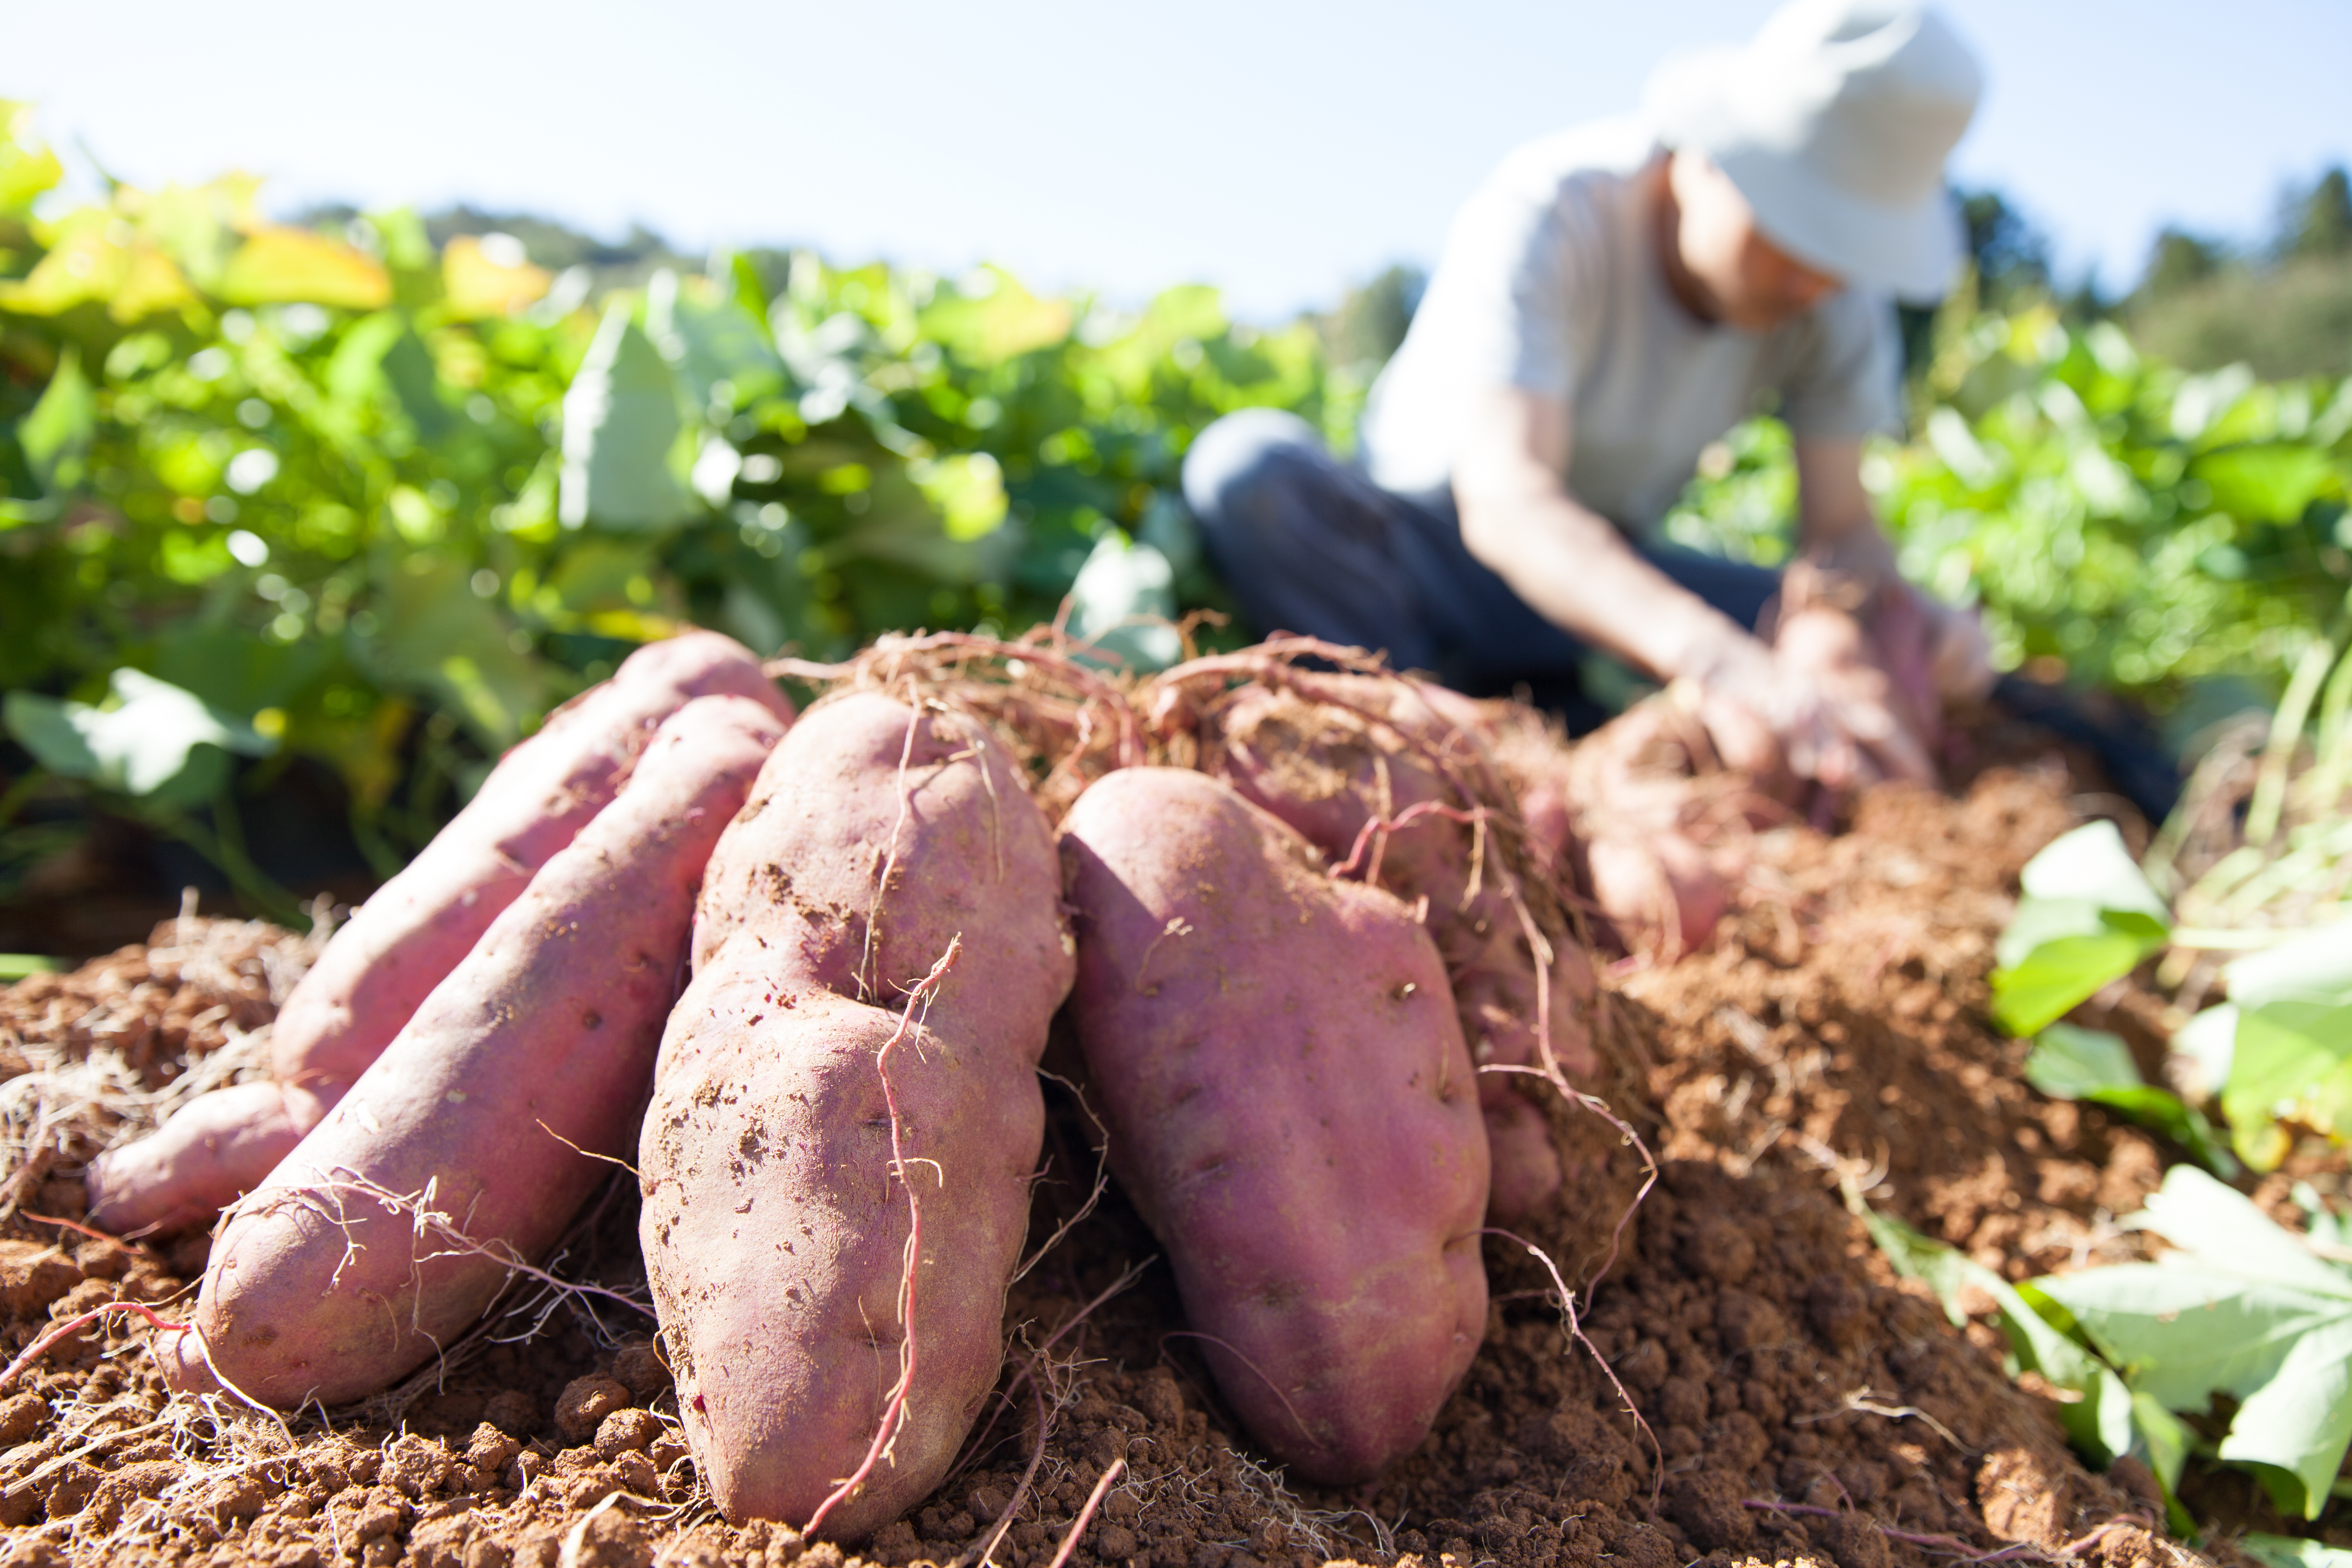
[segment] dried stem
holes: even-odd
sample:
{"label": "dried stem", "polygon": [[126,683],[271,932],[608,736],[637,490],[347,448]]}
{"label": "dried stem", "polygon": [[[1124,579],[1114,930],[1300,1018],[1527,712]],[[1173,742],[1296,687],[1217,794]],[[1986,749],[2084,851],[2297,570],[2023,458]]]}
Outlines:
{"label": "dried stem", "polygon": [[1118,1458],[1099,1477],[1049,1564],[1049,1568],[1065,1568],[1088,1522],[1111,1486],[1126,1468],[1126,1459]]}
{"label": "dried stem", "polygon": [[1583,1331],[1573,1296],[1555,1261],[1543,1248],[1507,1230],[1489,1226],[1479,1233],[1502,1237],[1524,1248],[1550,1276],[1560,1305],[1564,1326],[1574,1342],[1582,1345],[1612,1384],[1624,1408],[1650,1444],[1654,1457],[1650,1517],[1654,1520],[1662,1493],[1665,1466],[1661,1443],[1611,1364]]}

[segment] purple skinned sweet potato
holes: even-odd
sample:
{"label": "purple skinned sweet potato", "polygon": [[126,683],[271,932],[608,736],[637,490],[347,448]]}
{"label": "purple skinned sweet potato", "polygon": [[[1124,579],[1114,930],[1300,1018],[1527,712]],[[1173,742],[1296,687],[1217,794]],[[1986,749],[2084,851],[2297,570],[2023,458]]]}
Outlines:
{"label": "purple skinned sweet potato", "polygon": [[1466,1370],[1483,1335],[1487,1295],[1478,1235],[1488,1190],[1488,1159],[1474,1076],[1435,944],[1405,907],[1383,889],[1329,879],[1298,835],[1214,779],[1185,769],[1134,768],[1108,774],[1081,795],[1061,825],[1066,899],[1076,912],[1080,965],[1071,1001],[1079,1046],[1109,1123],[1109,1161],[1167,1251],[1187,1313],[1226,1399],[1257,1439],[1297,1476],[1332,1485],[1365,1479],[1416,1446]]}
{"label": "purple skinned sweet potato", "polygon": [[[730,1520],[776,1519],[828,1537],[853,1541],[896,1518],[937,1486],[1001,1370],[1003,1306],[1023,1239],[1045,1115],[1034,1068],[1074,969],[1051,833],[1005,757],[974,723],[865,691],[814,706],[768,762],[749,805],[713,853],[698,920],[695,979],[667,1026],[639,1151],[644,1250],[688,1444],[719,1506]],[[911,1274],[907,1260],[918,1215],[922,1232]],[[953,967],[925,984],[951,949]]]}
{"label": "purple skinned sweet potato", "polygon": [[184,1332],[158,1342],[169,1381],[199,1389],[218,1379],[268,1405],[341,1404],[389,1386],[468,1328],[520,1265],[541,1256],[632,1143],[687,950],[694,902],[712,844],[737,812],[783,726],[768,706],[727,695],[692,700],[663,722],[614,801],[544,866],[323,1121],[223,1222],[193,1315],[202,1349]]}
{"label": "purple skinned sweet potato", "polygon": [[[1437,759],[1503,793],[1477,745],[1475,708],[1452,694],[1395,679],[1325,676],[1319,685],[1348,699],[1349,706],[1314,701],[1290,691],[1246,686],[1234,694],[1223,716],[1219,773],[1241,794],[1299,832],[1337,868],[1365,848],[1355,876],[1370,879],[1421,913],[1445,962],[1458,1017],[1474,1062],[1481,1067],[1537,1067],[1545,1057],[1538,1026],[1547,1000],[1552,1059],[1569,1074],[1594,1070],[1590,1022],[1598,982],[1588,954],[1571,940],[1552,939],[1548,997],[1538,997],[1538,960],[1495,864],[1478,865],[1482,846],[1471,825],[1437,808],[1466,807],[1440,773]],[[1561,1166],[1541,1112],[1509,1072],[1482,1071],[1479,1092],[1495,1155],[1489,1214],[1499,1224],[1514,1223],[1549,1199],[1562,1185]],[[1368,823],[1401,823],[1394,830],[1363,837]]]}
{"label": "purple skinned sweet potato", "polygon": [[697,696],[733,694],[755,700],[788,725],[793,711],[745,647],[715,632],[695,631],[637,649],[614,676],[552,713],[540,731],[507,753],[467,805],[416,858],[353,914],[290,994],[271,1027],[271,1084],[239,1086],[193,1100],[153,1135],[100,1156],[86,1179],[92,1221],[117,1232],[153,1233],[210,1224],[219,1210],[258,1184],[327,1113],[540,869],[614,797],[657,725]]}

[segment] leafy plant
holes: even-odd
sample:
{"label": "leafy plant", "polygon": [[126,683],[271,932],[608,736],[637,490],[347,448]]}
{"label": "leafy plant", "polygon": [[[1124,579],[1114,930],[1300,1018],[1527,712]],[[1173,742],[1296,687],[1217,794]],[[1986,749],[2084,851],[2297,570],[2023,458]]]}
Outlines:
{"label": "leafy plant", "polygon": [[[65,731],[119,723],[122,672],[158,678],[270,743],[235,774],[244,799],[293,766],[324,766],[341,780],[358,843],[385,875],[436,829],[499,751],[638,643],[688,621],[719,626],[761,649],[836,658],[884,631],[923,625],[1022,626],[1053,617],[1093,559],[1073,620],[1134,658],[1170,657],[1173,637],[1123,622],[1217,603],[1177,499],[1177,468],[1194,431],[1227,410],[1260,403],[1323,414],[1327,376],[1311,327],[1261,333],[1229,321],[1211,289],[1174,289],[1136,311],[1032,294],[992,268],[953,279],[794,254],[766,272],[743,257],[593,300],[583,268],[551,276],[509,237],[457,237],[437,250],[412,214],[387,212],[316,231],[268,221],[245,179],[152,192],[119,185],[102,204],[35,215],[31,204],[59,174],[19,105],[0,106],[0,687],[18,700],[11,730],[35,767],[0,787],[0,896],[92,806],[128,814],[220,853],[236,837],[235,801],[211,773],[161,795],[72,752]],[[291,907],[261,879],[242,884],[275,910]]]}
{"label": "leafy plant", "polygon": [[[2103,1466],[2135,1450],[2134,1397],[2116,1373],[2044,1319],[2024,1294],[1996,1272],[1897,1219],[1871,1209],[1851,1187],[1845,1199],[1878,1248],[1900,1277],[1922,1281],[1935,1293],[1956,1327],[1969,1321],[1963,1302],[1967,1290],[1977,1289],[1991,1299],[2013,1359],[2012,1373],[2032,1371],[2074,1397],[2060,1405],[2060,1420],[2075,1448]],[[2168,1487],[2177,1483],[2179,1465],[2152,1466]]]}
{"label": "leafy plant", "polygon": [[[2217,770],[2210,758],[2148,857],[2155,873],[2181,889],[2169,908],[2107,824],[2066,834],[2027,865],[2018,912],[2000,942],[1995,1013],[2011,1029],[2039,1033],[2024,1075],[2043,1094],[2095,1101],[2165,1133],[2222,1177],[2280,1164],[2298,1127],[2343,1141],[2352,1132],[2352,925],[2332,918],[2345,889],[2315,847],[2332,844],[2346,821],[2332,653],[2323,646],[2302,659],[2274,718]],[[2191,1165],[2176,1165],[2134,1225],[2166,1237],[2177,1248],[2156,1260],[2039,1279],[2017,1292],[2050,1328],[2081,1338],[2130,1389],[2135,1437],[2170,1488],[2190,1439],[2172,1413],[2207,1414],[2221,1394],[2236,1402],[2212,1458],[2252,1470],[2282,1512],[2315,1519],[2330,1497],[2352,1433],[2352,1228],[2302,1188],[2309,1234],[2294,1236],[2228,1185]],[[2158,983],[2226,985],[2228,1000],[2198,1013],[2175,1035],[2174,1051],[2194,1061],[2230,1125],[2233,1158],[2199,1110],[2147,1083],[2121,1038],[2057,1021],[2063,1012],[2168,947]],[[2264,890],[2235,907],[2242,924],[2192,926],[2176,918],[2183,910],[2230,910],[2210,890],[2252,884]],[[2097,1376],[2064,1367],[2051,1378],[2100,1405],[2112,1397]],[[2324,710],[2315,758],[2301,752],[2315,700]],[[2075,1439],[2094,1458],[2117,1452],[2113,1433]],[[2276,1546],[2268,1561],[2301,1560],[2296,1548]],[[2215,780],[2231,767],[2237,783],[2226,791]],[[2238,952],[2216,969],[2205,953]]]}
{"label": "leafy plant", "polygon": [[2126,1042],[2115,1034],[2053,1022],[2042,1030],[2023,1068],[2029,1085],[2051,1099],[2090,1101],[2103,1106],[2171,1140],[2224,1179],[2237,1176],[2240,1166],[2203,1113],[2167,1089],[2147,1084]]}
{"label": "leafy plant", "polygon": [[2210,1030],[2227,1031],[2230,1046],[2220,1101],[2235,1131],[2241,1153],[2257,1168],[2274,1168],[2287,1151],[2282,1122],[2298,1124],[2342,1142],[2352,1135],[2352,927],[2331,924],[2308,931],[2273,948],[2237,958],[2227,968],[2230,1000],[2211,1011]]}
{"label": "leafy plant", "polygon": [[2217,1458],[2253,1470],[2283,1512],[2315,1519],[2326,1501],[2352,1436],[2352,1273],[2273,1222],[2245,1196],[2185,1164],[2172,1169],[2137,1222],[2178,1247],[2153,1263],[2119,1265],[2036,1280],[2039,1292],[2058,1306],[2134,1390],[2177,1412],[2203,1413],[2221,1393],[2239,1401]]}
{"label": "leafy plant", "polygon": [[2100,820],[2056,838],[2029,861],[2021,872],[2022,896],[1997,946],[1998,967],[1991,977],[1994,1020],[2015,1035],[2032,1036],[2135,967],[2167,942],[2170,911],[2130,856],[2115,824]]}
{"label": "leafy plant", "polygon": [[[1913,439],[1875,441],[1865,455],[1864,479],[1896,542],[1904,574],[1949,601],[1982,605],[1998,666],[2137,694],[2161,709],[2178,705],[2199,683],[2231,675],[2272,684],[2305,647],[2341,632],[2352,582],[2352,381],[2311,379],[2263,384],[2241,365],[2193,375],[2144,356],[2112,321],[2069,327],[2048,304],[1993,313],[1964,289],[1938,317],[1932,356],[1914,384]],[[1785,558],[1795,492],[1792,449],[1777,421],[1745,424],[1704,455],[1699,476],[1664,526],[1674,540],[1735,558],[1777,563]]]}
{"label": "leafy plant", "polygon": [[2176,1247],[2155,1261],[2097,1268],[2012,1287],[1988,1268],[1848,1196],[1876,1244],[1900,1274],[1927,1282],[1956,1321],[1965,1321],[1964,1291],[1972,1287],[1991,1297],[2018,1363],[2073,1397],[2059,1411],[2074,1447],[2101,1465],[2129,1453],[2147,1463],[2170,1495],[2199,1437],[2175,1413],[2205,1415],[2220,1394],[2237,1402],[2227,1432],[2211,1455],[2255,1473],[2284,1513],[2315,1519],[2327,1501],[2352,1435],[2352,1275],[2341,1224],[2316,1210],[2309,1241],[2281,1228],[2247,1198],[2193,1166],[2174,1166],[2144,1211],[2125,1223],[2160,1235]]}

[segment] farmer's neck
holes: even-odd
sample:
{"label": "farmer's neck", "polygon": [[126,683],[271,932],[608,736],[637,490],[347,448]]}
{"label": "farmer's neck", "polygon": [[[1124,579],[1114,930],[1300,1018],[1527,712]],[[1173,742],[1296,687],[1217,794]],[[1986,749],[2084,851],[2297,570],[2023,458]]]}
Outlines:
{"label": "farmer's neck", "polygon": [[1701,153],[1675,149],[1654,159],[1644,171],[1653,211],[1652,247],[1671,296],[1696,322],[1754,332],[1769,331],[1841,289],[1842,280],[1798,260],[1764,236],[1748,204],[1730,177]]}

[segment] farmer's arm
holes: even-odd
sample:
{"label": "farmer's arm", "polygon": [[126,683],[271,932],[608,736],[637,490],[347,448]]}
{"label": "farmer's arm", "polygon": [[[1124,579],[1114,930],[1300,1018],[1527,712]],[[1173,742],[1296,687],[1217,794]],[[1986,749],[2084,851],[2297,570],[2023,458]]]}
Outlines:
{"label": "farmer's arm", "polygon": [[1557,398],[1499,386],[1481,395],[1455,462],[1454,484],[1465,548],[1549,620],[1591,645],[1612,652],[1662,679],[1687,681],[1696,691],[1700,716],[1725,761],[1735,768],[1765,773],[1785,762],[1797,772],[1841,785],[1864,775],[1863,756],[1894,726],[1883,709],[1872,703],[1834,700],[1802,672],[1785,668],[1759,640],[1640,558],[1609,521],[1569,495],[1561,480],[1574,437],[1569,407]]}
{"label": "farmer's arm", "polygon": [[1744,630],[1638,556],[1611,522],[1577,501],[1561,485],[1572,438],[1569,408],[1556,398],[1518,389],[1498,388],[1485,395],[1455,465],[1454,485],[1465,546],[1547,619],[1580,639],[1664,680],[1689,672],[1708,650],[1737,639],[1753,642]]}
{"label": "farmer's arm", "polygon": [[1873,590],[1898,578],[1893,549],[1878,521],[1860,474],[1862,443],[1859,437],[1809,438],[1796,442],[1795,458],[1799,484],[1798,552],[1824,565],[1853,575]]}
{"label": "farmer's arm", "polygon": [[1747,630],[1667,577],[1633,550],[1612,524],[1569,494],[1562,482],[1573,437],[1570,408],[1557,397],[1498,386],[1480,395],[1454,466],[1454,486],[1465,548],[1540,614],[1573,636],[1664,680],[1687,679],[1699,693],[1701,716],[1727,763],[1749,772],[1770,773],[1784,760],[1799,771],[1840,781],[1853,771],[1854,749],[1801,682],[1781,680],[1771,652]]}

